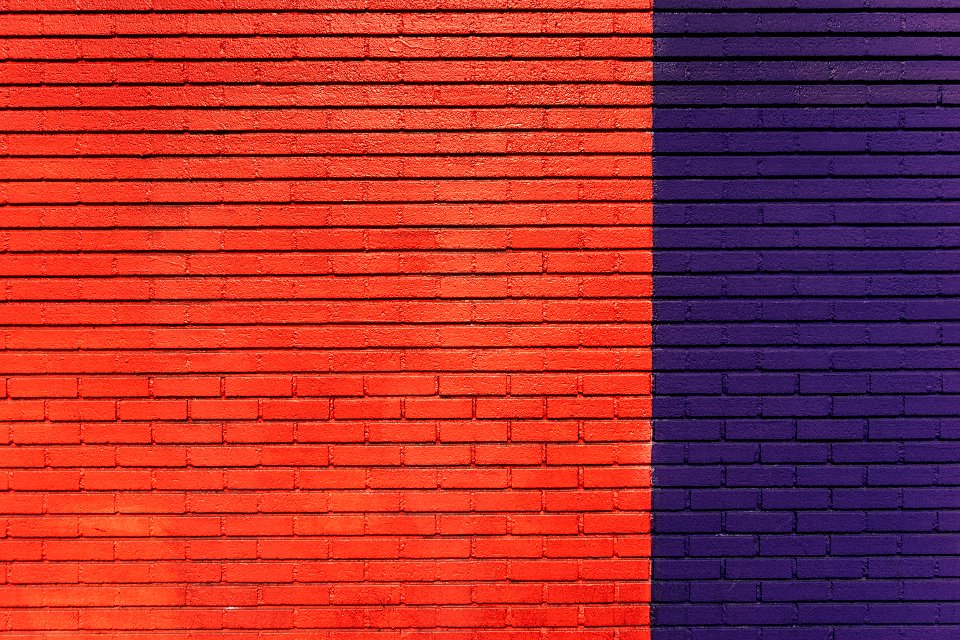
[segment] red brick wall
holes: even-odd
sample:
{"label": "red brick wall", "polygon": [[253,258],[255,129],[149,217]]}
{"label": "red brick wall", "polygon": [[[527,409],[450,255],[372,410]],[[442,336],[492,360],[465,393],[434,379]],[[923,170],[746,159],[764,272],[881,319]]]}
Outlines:
{"label": "red brick wall", "polygon": [[649,573],[651,17],[643,2],[614,0],[491,3],[400,0],[350,7],[345,2],[229,2],[173,1],[4,1],[0,104],[6,108],[0,141],[2,179],[0,413],[0,631],[8,638],[134,638],[236,637],[413,638],[421,634],[447,638],[647,638]]}

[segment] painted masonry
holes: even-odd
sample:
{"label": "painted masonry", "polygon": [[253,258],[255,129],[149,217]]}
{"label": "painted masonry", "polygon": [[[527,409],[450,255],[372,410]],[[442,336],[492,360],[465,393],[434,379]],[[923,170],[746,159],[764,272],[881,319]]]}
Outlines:
{"label": "painted masonry", "polygon": [[227,640],[960,640],[960,65],[960,6],[950,0],[706,0],[633,0],[0,0],[0,205],[0,280],[0,634],[4,639]]}

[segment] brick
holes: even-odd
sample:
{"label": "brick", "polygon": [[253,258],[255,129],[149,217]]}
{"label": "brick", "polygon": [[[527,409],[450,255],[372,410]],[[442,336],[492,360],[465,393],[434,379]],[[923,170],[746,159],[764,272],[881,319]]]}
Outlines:
{"label": "brick", "polygon": [[476,414],[478,418],[539,418],[543,416],[544,409],[542,400],[538,398],[478,398],[476,405]]}
{"label": "brick", "polygon": [[318,420],[326,419],[330,412],[329,402],[325,400],[290,400],[268,399],[261,402],[262,418],[269,420],[289,420],[293,419]]}
{"label": "brick", "polygon": [[415,375],[409,376],[365,376],[364,381],[364,387],[367,394],[374,396],[409,396],[434,395],[437,391],[437,382],[435,376]]}
{"label": "brick", "polygon": [[441,375],[439,379],[439,390],[441,395],[503,395],[506,391],[507,376],[493,375]]}
{"label": "brick", "polygon": [[31,377],[29,378],[10,378],[7,382],[7,392],[10,398],[75,398],[78,394],[78,382],[76,378]]}
{"label": "brick", "polygon": [[406,418],[421,419],[428,419],[432,418],[445,419],[470,418],[473,410],[472,400],[466,399],[454,399],[410,398],[404,402],[404,414]]}
{"label": "brick", "polygon": [[220,377],[165,377],[154,377],[151,382],[151,389],[154,396],[159,397],[187,397],[220,396]]}
{"label": "brick", "polygon": [[123,400],[118,403],[118,414],[121,420],[182,420],[187,418],[187,402],[179,400]]}
{"label": "brick", "polygon": [[299,376],[294,379],[298,396],[358,396],[363,395],[363,378],[347,376]]}
{"label": "brick", "polygon": [[401,417],[401,402],[397,399],[384,399],[367,398],[363,399],[339,399],[334,402],[334,414],[337,419],[396,419]]}
{"label": "brick", "polygon": [[257,419],[259,410],[259,406],[257,400],[190,400],[189,411],[191,417],[198,420],[245,419]]}
{"label": "brick", "polygon": [[80,392],[83,397],[92,398],[105,397],[110,398],[133,397],[145,397],[149,395],[149,379],[145,377],[118,376],[110,377],[83,377],[79,378]]}
{"label": "brick", "polygon": [[227,397],[286,397],[292,395],[292,378],[288,376],[226,376],[224,380],[224,392]]}

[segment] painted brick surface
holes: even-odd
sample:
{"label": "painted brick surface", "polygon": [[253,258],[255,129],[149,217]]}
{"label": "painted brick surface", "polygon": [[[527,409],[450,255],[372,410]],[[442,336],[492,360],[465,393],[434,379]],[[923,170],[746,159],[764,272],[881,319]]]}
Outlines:
{"label": "painted brick surface", "polygon": [[11,0],[1,2],[0,125],[2,328],[0,383],[0,634],[5,638],[257,638],[638,639],[648,638],[651,367],[651,15],[643,1],[628,0],[337,0]]}
{"label": "painted brick surface", "polygon": [[958,171],[957,14],[955,3],[927,1],[658,0],[655,22],[655,263],[654,638],[663,640],[906,640],[960,638],[960,533],[958,527],[960,404],[958,381]]}

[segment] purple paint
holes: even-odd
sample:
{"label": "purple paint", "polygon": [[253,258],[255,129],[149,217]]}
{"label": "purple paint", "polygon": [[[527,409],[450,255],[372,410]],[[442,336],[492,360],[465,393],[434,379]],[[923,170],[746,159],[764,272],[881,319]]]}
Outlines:
{"label": "purple paint", "polygon": [[960,638],[960,333],[960,61],[960,14],[939,0],[658,0],[655,21],[655,256],[654,639],[659,640],[904,640]]}

